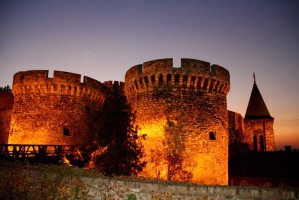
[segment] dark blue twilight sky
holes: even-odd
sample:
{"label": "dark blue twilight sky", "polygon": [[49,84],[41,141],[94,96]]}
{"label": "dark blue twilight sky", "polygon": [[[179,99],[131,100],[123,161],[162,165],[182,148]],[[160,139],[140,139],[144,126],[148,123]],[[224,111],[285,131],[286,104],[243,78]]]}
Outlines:
{"label": "dark blue twilight sky", "polygon": [[126,70],[132,66],[149,60],[163,58],[174,58],[174,67],[180,67],[180,58],[191,58],[208,61],[212,64],[219,64],[230,71],[231,79],[231,90],[228,96],[228,109],[238,112],[244,116],[253,84],[252,72],[256,73],[257,83],[271,114],[275,119],[275,132],[277,149],[287,144],[299,148],[299,13],[299,1],[283,0],[229,0],[225,1],[173,0],[153,1],[137,0],[104,1],[52,0],[0,0],[0,86],[12,85],[13,74],[19,71],[42,69],[67,71],[89,76],[102,82],[109,80],[118,80],[123,81]]}

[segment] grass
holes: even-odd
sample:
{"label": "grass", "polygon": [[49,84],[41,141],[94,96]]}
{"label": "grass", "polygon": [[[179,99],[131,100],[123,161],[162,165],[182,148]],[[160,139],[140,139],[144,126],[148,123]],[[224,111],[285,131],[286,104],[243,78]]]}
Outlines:
{"label": "grass", "polygon": [[96,176],[97,171],[90,170],[86,170],[75,167],[71,167],[64,165],[51,165],[45,164],[33,165],[26,161],[22,162],[17,161],[11,162],[0,160],[0,199],[86,199],[88,191],[84,183],[80,179],[80,177],[91,176]]}

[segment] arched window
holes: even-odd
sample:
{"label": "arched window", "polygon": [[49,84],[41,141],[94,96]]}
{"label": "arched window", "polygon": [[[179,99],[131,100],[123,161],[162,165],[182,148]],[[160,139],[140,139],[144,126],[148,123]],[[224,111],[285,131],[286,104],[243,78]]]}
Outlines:
{"label": "arched window", "polygon": [[64,92],[65,88],[65,86],[63,85],[61,85],[61,92]]}
{"label": "arched window", "polygon": [[209,91],[212,92],[214,84],[216,83],[214,82],[216,81],[212,80],[210,86]]}
{"label": "arched window", "polygon": [[142,78],[140,78],[139,83],[140,83],[140,87],[143,88],[143,82]]}
{"label": "arched window", "polygon": [[179,85],[180,75],[179,74],[175,74],[175,85],[178,86]]}
{"label": "arched window", "polygon": [[197,86],[198,91],[199,90],[202,89],[201,86],[202,77],[198,77]]}
{"label": "arched window", "polygon": [[74,89],[74,93],[78,92],[77,91],[77,86],[75,86]]}
{"label": "arched window", "polygon": [[155,75],[152,75],[151,77],[151,81],[153,86],[156,85]]}
{"label": "arched window", "polygon": [[69,84],[68,89],[68,93],[70,93],[72,88]]}
{"label": "arched window", "polygon": [[186,73],[183,77],[183,86],[186,87],[187,87],[187,85],[188,75]]}
{"label": "arched window", "polygon": [[205,79],[203,89],[206,90],[207,90],[208,86],[208,79]]}
{"label": "arched window", "polygon": [[191,88],[194,88],[195,80],[195,76],[191,76],[190,85]]}
{"label": "arched window", "polygon": [[219,87],[220,83],[218,80],[215,87],[216,91],[219,91]]}
{"label": "arched window", "polygon": [[158,82],[159,86],[162,86],[163,84],[163,75],[161,74],[160,73],[158,81],[160,82]]}
{"label": "arched window", "polygon": [[171,74],[168,74],[167,77],[167,86],[171,86]]}
{"label": "arched window", "polygon": [[224,84],[221,84],[219,90],[220,92],[224,92],[223,91]]}
{"label": "arched window", "polygon": [[134,80],[134,83],[137,90],[139,89],[138,85],[136,80]]}
{"label": "arched window", "polygon": [[265,151],[264,145],[265,147],[264,142],[264,137],[262,136],[260,136],[260,151]]}
{"label": "arched window", "polygon": [[149,85],[149,81],[147,76],[144,77],[144,81],[146,85],[147,88]]}

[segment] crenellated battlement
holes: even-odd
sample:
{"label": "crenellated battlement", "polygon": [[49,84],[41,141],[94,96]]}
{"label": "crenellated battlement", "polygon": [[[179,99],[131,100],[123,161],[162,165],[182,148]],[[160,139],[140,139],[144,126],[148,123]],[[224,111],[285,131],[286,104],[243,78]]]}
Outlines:
{"label": "crenellated battlement", "polygon": [[204,92],[218,93],[226,95],[229,91],[230,87],[230,78],[228,70],[218,65],[211,65],[208,62],[192,59],[181,58],[181,67],[177,68],[173,67],[173,59],[166,58],[168,59],[162,59],[145,62],[143,65],[137,65],[130,68],[125,75],[125,91],[128,96],[140,93],[158,90],[175,90],[182,89],[187,91]]}
{"label": "crenellated battlement", "polygon": [[116,88],[117,88],[122,91],[124,91],[124,84],[125,86],[124,82],[118,81],[106,81],[102,83],[112,91]]}
{"label": "crenellated battlement", "polygon": [[81,75],[62,71],[54,71],[52,78],[48,76],[48,70],[33,70],[31,71],[22,71],[15,74],[13,80],[13,91],[14,95],[25,93],[44,93],[63,94],[88,97],[95,100],[103,100],[103,96],[105,96],[109,93],[109,89],[105,85],[98,81],[84,75],[83,82],[81,82]]}
{"label": "crenellated battlement", "polygon": [[[147,140],[142,142],[143,144],[145,153],[144,160],[149,161],[156,157],[159,163],[164,163],[163,159],[167,157],[167,153],[160,151],[168,139],[170,144],[179,137],[184,145],[185,150],[187,157],[182,163],[189,163],[191,159],[195,165],[192,177],[192,181],[207,184],[227,184],[227,162],[220,162],[227,159],[228,154],[227,112],[227,102],[226,97],[230,87],[230,79],[229,72],[223,67],[199,60],[182,58],[180,67],[173,67],[173,59],[162,59],[149,61],[142,64],[131,67],[127,72],[125,76],[125,92],[127,99],[136,115],[136,122],[139,128],[138,133],[147,135]],[[157,171],[155,170],[157,166],[156,162],[149,162],[140,175],[147,177],[155,177]],[[177,151],[179,148],[168,145],[169,151]],[[163,169],[167,170],[167,164]],[[159,164],[160,168],[164,164]]]}

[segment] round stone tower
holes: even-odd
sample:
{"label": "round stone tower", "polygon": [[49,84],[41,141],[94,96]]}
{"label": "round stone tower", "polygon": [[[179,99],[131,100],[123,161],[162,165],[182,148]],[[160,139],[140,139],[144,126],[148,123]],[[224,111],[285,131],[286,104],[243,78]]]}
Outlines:
{"label": "round stone tower", "polygon": [[14,96],[14,103],[11,118],[10,130],[8,144],[87,144],[95,137],[96,131],[96,124],[94,120],[94,116],[99,113],[109,89],[101,83],[88,77],[84,77],[83,83],[81,80],[81,75],[77,74],[59,71],[54,71],[53,78],[48,78],[48,70],[31,71],[19,72],[14,75],[12,91]]}
{"label": "round stone tower", "polygon": [[[230,88],[230,81],[229,72],[221,66],[215,65],[210,66],[207,62],[191,59],[181,59],[181,68],[173,68],[173,59],[161,59],[147,62],[131,67],[127,72],[125,78],[125,93],[129,102],[136,113],[136,121],[139,128],[139,134],[146,134],[147,138],[143,143],[145,151],[145,159],[147,164],[141,175],[148,177],[155,178],[185,180],[190,180],[194,183],[228,185],[228,133],[227,110],[227,102],[226,97]],[[170,172],[175,174],[172,177]]]}

